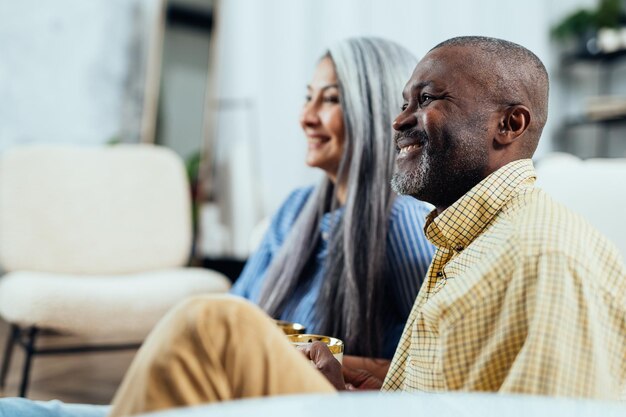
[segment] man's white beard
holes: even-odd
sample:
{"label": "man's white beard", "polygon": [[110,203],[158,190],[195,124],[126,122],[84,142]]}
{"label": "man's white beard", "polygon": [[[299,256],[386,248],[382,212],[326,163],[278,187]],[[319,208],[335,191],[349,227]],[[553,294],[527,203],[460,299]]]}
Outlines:
{"label": "man's white beard", "polygon": [[391,180],[391,186],[394,191],[399,194],[406,195],[416,196],[423,190],[428,172],[430,167],[429,159],[425,148],[423,148],[419,160],[413,169],[400,173],[397,167]]}

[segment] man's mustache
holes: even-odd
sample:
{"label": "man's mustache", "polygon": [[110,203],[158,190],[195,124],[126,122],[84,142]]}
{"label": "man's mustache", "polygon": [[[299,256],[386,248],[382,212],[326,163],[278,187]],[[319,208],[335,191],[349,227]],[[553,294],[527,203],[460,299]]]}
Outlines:
{"label": "man's mustache", "polygon": [[398,144],[399,141],[405,139],[412,141],[416,139],[418,140],[418,145],[423,146],[428,140],[428,136],[425,131],[414,129],[409,129],[411,130],[396,132],[394,135],[394,144],[396,145],[396,149],[399,149]]}

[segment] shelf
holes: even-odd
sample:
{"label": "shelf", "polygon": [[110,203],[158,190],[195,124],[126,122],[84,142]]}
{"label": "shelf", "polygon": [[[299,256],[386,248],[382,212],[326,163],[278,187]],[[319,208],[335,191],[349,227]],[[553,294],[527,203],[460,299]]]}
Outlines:
{"label": "shelf", "polygon": [[[559,76],[567,82],[572,82],[576,67],[588,65],[594,70],[592,79],[589,79],[589,71],[585,77],[587,81],[596,83],[597,98],[595,102],[590,101],[585,108],[578,110],[582,113],[564,118],[555,134],[555,146],[560,150],[578,155],[582,157],[599,157],[606,158],[611,156],[611,149],[617,145],[621,150],[626,142],[616,140],[616,132],[626,126],[626,116],[621,96],[615,97],[614,85],[617,80],[617,68],[622,69],[626,61],[626,49],[608,53],[591,54],[584,50],[572,53],[563,54],[560,61]],[[583,73],[579,72],[576,78],[576,82],[581,82],[579,78]],[[586,127],[592,130],[575,130]],[[602,100],[616,100],[616,102],[606,102]],[[614,152],[613,156],[620,154]],[[588,139],[583,140],[583,136]]]}
{"label": "shelf", "polygon": [[578,52],[574,53],[566,54],[561,58],[561,65],[570,65],[579,62],[587,62],[610,63],[626,57],[626,49],[622,49],[611,53],[602,53],[593,55],[587,52]]}
{"label": "shelf", "polygon": [[624,123],[626,122],[626,115],[625,115],[615,117],[603,119],[591,119],[586,116],[582,116],[572,117],[566,119],[563,125],[566,128],[582,126],[589,125],[612,125]]}

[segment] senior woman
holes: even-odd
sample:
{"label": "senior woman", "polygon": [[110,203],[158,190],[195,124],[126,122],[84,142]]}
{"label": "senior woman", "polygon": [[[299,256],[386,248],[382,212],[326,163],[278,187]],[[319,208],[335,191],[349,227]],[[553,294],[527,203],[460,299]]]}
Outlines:
{"label": "senior woman", "polygon": [[[303,324],[308,332],[334,336],[344,341],[347,354],[388,359],[392,357],[415,297],[432,257],[433,249],[421,230],[428,211],[425,204],[407,196],[396,196],[389,187],[395,161],[391,122],[401,104],[401,91],[416,62],[410,51],[392,42],[374,38],[354,38],[338,43],[320,59],[308,87],[300,121],[307,140],[306,164],[324,171],[325,176],[317,186],[298,189],[291,194],[276,214],[260,248],[250,259],[231,291],[255,302],[272,317]],[[355,362],[348,356],[345,364],[355,366]],[[375,365],[384,367],[385,361],[377,361]]]}
{"label": "senior woman", "polygon": [[[392,143],[392,118],[401,105],[401,91],[416,62],[411,53],[395,43],[375,38],[354,38],[338,43],[319,60],[307,90],[300,121],[307,143],[306,164],[324,171],[325,176],[317,186],[298,189],[292,192],[275,215],[259,248],[250,258],[231,292],[258,304],[270,317],[304,324],[308,331],[341,338],[346,346],[345,367],[366,369],[382,378],[386,372],[412,305],[433,254],[433,249],[421,232],[428,207],[413,198],[394,195],[389,184],[394,170],[395,149]],[[17,411],[24,417],[104,416],[109,408],[78,405],[65,405],[59,402],[37,403],[26,400],[0,400],[0,410]],[[124,386],[135,385],[135,362],[119,392],[115,414],[126,414],[123,404],[132,393]],[[146,404],[138,407],[147,410],[160,407]],[[142,362],[141,350],[136,361]]]}
{"label": "senior woman", "polygon": [[[233,291],[260,305],[236,297],[214,296],[194,297],[171,310],[150,335],[129,369],[114,399],[110,417],[122,417],[165,408],[250,397],[313,392],[335,392],[334,388],[322,374],[312,370],[305,357],[290,345],[269,317],[301,322],[311,331],[344,339],[347,355],[342,370],[358,374],[363,367],[378,376],[385,373],[432,254],[432,249],[426,242],[422,229],[427,209],[423,204],[410,198],[394,196],[389,184],[394,168],[395,150],[392,144],[392,114],[400,108],[403,85],[415,62],[410,53],[394,43],[378,39],[360,38],[345,41],[330,49],[319,61],[307,91],[301,122],[308,143],[307,163],[324,171],[325,177],[316,187],[295,190],[276,214],[260,249],[250,260]],[[315,349],[306,347],[304,353],[312,359]],[[334,359],[323,366],[341,367]]]}

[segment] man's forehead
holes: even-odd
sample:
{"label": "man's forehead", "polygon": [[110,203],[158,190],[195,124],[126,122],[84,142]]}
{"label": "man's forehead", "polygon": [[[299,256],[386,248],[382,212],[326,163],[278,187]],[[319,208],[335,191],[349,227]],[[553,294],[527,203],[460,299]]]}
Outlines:
{"label": "man's forehead", "polygon": [[415,69],[414,73],[421,69],[422,70],[426,70],[435,67],[444,69],[457,66],[468,59],[472,59],[476,54],[472,54],[472,48],[468,46],[461,46],[455,45],[453,46],[442,46],[428,52],[418,63]]}
{"label": "man's forehead", "polygon": [[445,71],[445,69],[448,65],[450,58],[445,55],[441,56],[437,53],[438,49],[428,53],[419,61],[405,87],[405,93],[413,89],[420,89],[432,84],[434,82],[433,77],[438,72]]}
{"label": "man's forehead", "polygon": [[466,78],[473,78],[473,73],[472,68],[479,56],[472,46],[449,45],[445,45],[430,51],[419,61],[405,87],[405,92],[430,85],[445,83],[453,79],[460,80]]}

